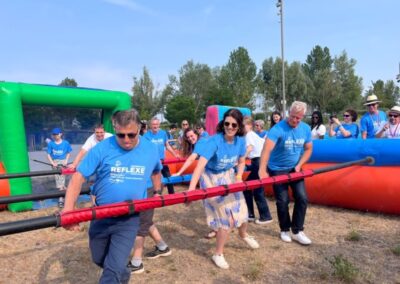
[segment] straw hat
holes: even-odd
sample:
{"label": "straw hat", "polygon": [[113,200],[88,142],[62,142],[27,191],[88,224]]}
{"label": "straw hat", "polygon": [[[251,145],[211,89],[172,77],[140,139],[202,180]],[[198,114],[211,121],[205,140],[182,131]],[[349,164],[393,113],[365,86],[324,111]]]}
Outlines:
{"label": "straw hat", "polygon": [[400,114],[400,106],[394,106],[390,109],[389,113],[393,113]]}
{"label": "straw hat", "polygon": [[368,97],[367,95],[366,103],[363,104],[366,106],[372,104],[378,103],[381,102],[376,95],[369,95]]}

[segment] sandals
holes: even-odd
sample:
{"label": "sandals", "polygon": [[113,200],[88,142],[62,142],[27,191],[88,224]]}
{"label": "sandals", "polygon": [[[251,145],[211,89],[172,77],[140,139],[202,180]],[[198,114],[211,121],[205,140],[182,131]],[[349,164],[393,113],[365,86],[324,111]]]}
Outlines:
{"label": "sandals", "polygon": [[205,236],[206,239],[210,239],[215,238],[217,233],[214,231],[209,231]]}

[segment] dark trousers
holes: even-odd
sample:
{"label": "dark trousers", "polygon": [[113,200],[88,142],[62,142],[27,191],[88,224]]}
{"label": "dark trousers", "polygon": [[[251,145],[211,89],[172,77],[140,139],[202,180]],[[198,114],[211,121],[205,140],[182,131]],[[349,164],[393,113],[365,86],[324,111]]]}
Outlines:
{"label": "dark trousers", "polygon": [[99,283],[103,284],[118,283],[128,283],[130,278],[131,271],[127,266],[139,226],[139,214],[134,214],[136,215],[96,220],[91,222],[89,232],[89,245],[93,262],[102,268],[103,270]]}
{"label": "dark trousers", "polygon": [[[161,171],[163,177],[167,178],[171,176],[170,171],[168,165],[163,165],[163,167]],[[167,184],[168,193],[171,194],[175,193],[173,184]]]}
{"label": "dark trousers", "polygon": [[[305,189],[304,179],[300,180],[282,184],[274,184],[273,187],[274,193],[276,200],[277,212],[279,221],[280,231],[288,231],[291,229],[294,234],[296,234],[304,229],[304,223],[308,201]],[[293,194],[294,202],[294,207],[292,217],[292,221],[289,213],[289,196],[288,189],[290,185]],[[289,173],[294,172],[294,169],[289,170],[285,171],[273,171],[268,168],[269,176],[275,176]]]}
{"label": "dark trousers", "polygon": [[[253,199],[254,197],[261,221],[271,220],[272,219],[268,205],[265,196],[263,187],[261,187],[253,190],[247,190],[243,191],[246,202],[248,208],[249,216],[250,217],[254,218],[255,214],[254,213],[254,206]],[[247,180],[255,180],[259,179],[258,173],[259,167],[259,158],[254,158],[251,160],[250,173]]]}

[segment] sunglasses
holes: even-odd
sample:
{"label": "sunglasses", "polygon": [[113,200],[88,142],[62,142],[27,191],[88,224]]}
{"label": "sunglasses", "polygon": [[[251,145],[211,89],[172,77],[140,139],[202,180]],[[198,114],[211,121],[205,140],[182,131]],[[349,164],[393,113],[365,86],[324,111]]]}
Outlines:
{"label": "sunglasses", "polygon": [[350,117],[352,115],[344,114],[343,117]]}
{"label": "sunglasses", "polygon": [[183,123],[182,126],[189,125],[187,123]]}
{"label": "sunglasses", "polygon": [[129,139],[133,139],[139,134],[137,133],[117,133],[115,134],[118,138],[123,139],[124,139],[127,135]]}
{"label": "sunglasses", "polygon": [[312,116],[313,119],[318,119],[320,117],[316,116]]}
{"label": "sunglasses", "polygon": [[378,105],[376,104],[378,103],[373,103],[375,104],[371,104],[367,105],[367,107],[374,106]]}
{"label": "sunglasses", "polygon": [[390,114],[387,116],[392,117],[396,118],[400,116],[396,114]]}
{"label": "sunglasses", "polygon": [[237,123],[232,123],[225,121],[224,124],[225,128],[226,127],[232,126],[233,129],[235,129],[239,126],[238,125]]}

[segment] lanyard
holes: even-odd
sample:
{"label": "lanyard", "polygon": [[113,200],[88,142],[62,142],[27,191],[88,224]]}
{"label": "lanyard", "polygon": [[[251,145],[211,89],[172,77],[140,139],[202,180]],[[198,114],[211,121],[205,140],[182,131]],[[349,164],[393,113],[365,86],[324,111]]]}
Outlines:
{"label": "lanyard", "polygon": [[396,135],[399,124],[397,124],[395,129],[393,133],[392,132],[391,130],[392,128],[390,124],[389,128],[389,133],[392,138],[397,137],[394,135]]}

